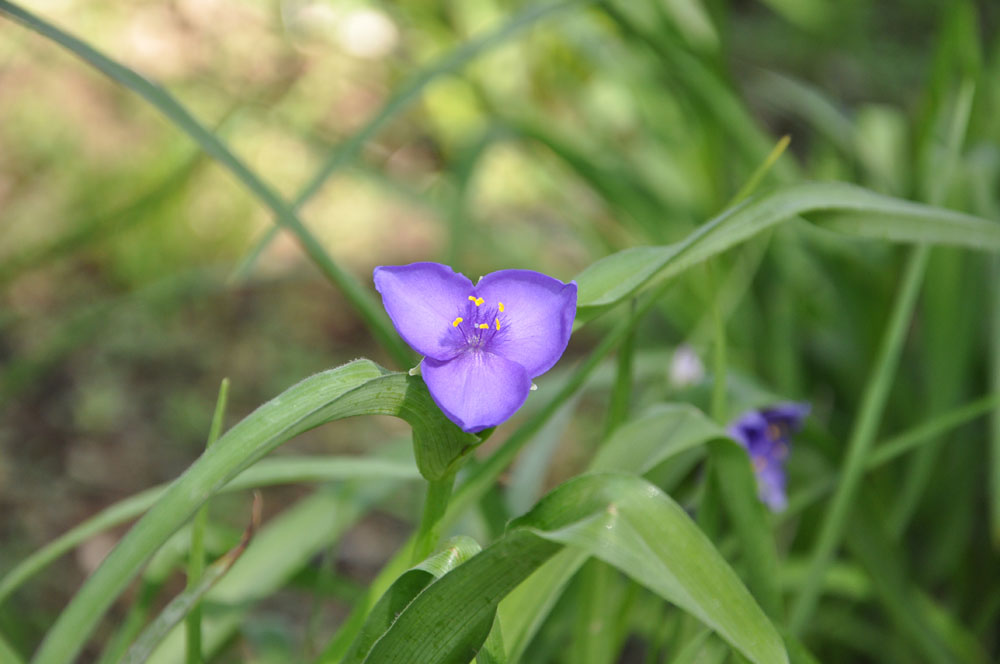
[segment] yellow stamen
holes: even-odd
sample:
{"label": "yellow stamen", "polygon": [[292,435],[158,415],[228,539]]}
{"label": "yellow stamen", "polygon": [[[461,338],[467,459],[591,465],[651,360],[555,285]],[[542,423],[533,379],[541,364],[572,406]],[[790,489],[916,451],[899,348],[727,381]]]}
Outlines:
{"label": "yellow stamen", "polygon": [[782,434],[782,430],[778,425],[774,424],[769,424],[767,428],[767,434],[770,440],[775,441],[780,439]]}
{"label": "yellow stamen", "polygon": [[496,328],[499,332],[500,328],[500,323],[499,318],[496,318],[495,322],[496,326]]}
{"label": "yellow stamen", "polygon": [[480,306],[484,303],[484,299],[483,298],[479,298],[470,295],[468,298],[471,301],[478,307]]}
{"label": "yellow stamen", "polygon": [[504,312],[505,308],[502,302],[498,302],[498,309],[500,313]]}
{"label": "yellow stamen", "polygon": [[485,323],[483,323],[478,326],[481,329],[488,329],[489,325]]}
{"label": "yellow stamen", "polygon": [[456,327],[465,320],[461,317],[457,317],[452,323],[453,327]]}

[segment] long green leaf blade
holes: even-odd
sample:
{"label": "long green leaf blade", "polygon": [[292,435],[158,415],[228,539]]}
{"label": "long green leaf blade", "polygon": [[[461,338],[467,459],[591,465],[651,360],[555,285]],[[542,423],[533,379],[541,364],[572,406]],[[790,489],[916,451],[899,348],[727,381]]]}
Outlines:
{"label": "long green leaf blade", "polygon": [[404,374],[391,374],[368,360],[359,360],[338,368],[318,374],[299,383],[258,409],[230,430],[200,457],[165,493],[154,506],[119,543],[75,596],[48,633],[34,659],[35,664],[52,664],[72,661],[103,613],[161,544],[193,515],[197,508],[241,471],[295,435],[335,419],[364,414],[394,415],[408,421],[414,429],[414,443],[418,466],[428,476],[448,472],[452,464],[474,444],[476,438],[462,432],[435,407],[422,381]]}
{"label": "long green leaf blade", "polygon": [[554,490],[528,514],[512,523],[505,536],[463,565],[427,588],[407,607],[370,653],[367,663],[435,662],[439,664],[465,664],[487,637],[481,626],[492,614],[498,602],[565,545],[576,547],[613,565],[653,591],[699,618],[753,662],[773,664],[787,661],[782,640],[739,579],[680,506],[650,483],[631,475],[605,473],[579,476]]}
{"label": "long green leaf blade", "polygon": [[1000,251],[1000,225],[977,217],[880,195],[859,187],[842,183],[807,183],[788,186],[748,200],[705,223],[683,240],[672,245],[636,247],[617,252],[594,263],[577,276],[579,287],[579,307],[583,310],[609,306],[633,295],[652,279],[666,279],[731,248],[773,226],[801,215],[813,215],[816,225],[856,236],[904,242],[951,245],[981,250]]}
{"label": "long green leaf blade", "polygon": [[360,664],[369,652],[374,644],[389,629],[396,618],[415,597],[434,581],[477,554],[482,549],[476,541],[466,536],[459,536],[448,541],[440,552],[434,554],[399,577],[375,604],[347,655],[341,660],[341,664]]}
{"label": "long green leaf blade", "polygon": [[[387,459],[356,457],[336,457],[282,456],[263,460],[243,471],[219,491],[225,493],[281,484],[318,483],[355,479],[420,479],[420,474],[412,463]],[[0,580],[0,604],[29,579],[60,557],[91,537],[136,518],[152,507],[169,486],[160,484],[109,506],[93,517],[71,529],[36,551],[7,572]]]}

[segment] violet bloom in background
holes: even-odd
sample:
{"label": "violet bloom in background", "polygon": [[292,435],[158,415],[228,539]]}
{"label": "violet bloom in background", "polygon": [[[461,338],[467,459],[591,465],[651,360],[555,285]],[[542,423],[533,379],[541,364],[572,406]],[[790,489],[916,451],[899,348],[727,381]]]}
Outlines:
{"label": "violet bloom in background", "polygon": [[785,461],[789,452],[790,436],[801,428],[802,422],[811,409],[808,403],[786,403],[744,413],[729,426],[728,433],[748,451],[756,476],[760,498],[772,511],[779,512],[784,510],[787,506]]}
{"label": "violet bloom in background", "polygon": [[577,286],[530,270],[503,270],[483,276],[475,286],[467,277],[442,264],[424,262],[401,266],[377,266],[373,280],[396,330],[411,347],[423,356],[420,371],[435,403],[464,431],[474,433],[504,422],[525,402],[534,378],[546,372],[559,360],[567,345],[576,311]]}

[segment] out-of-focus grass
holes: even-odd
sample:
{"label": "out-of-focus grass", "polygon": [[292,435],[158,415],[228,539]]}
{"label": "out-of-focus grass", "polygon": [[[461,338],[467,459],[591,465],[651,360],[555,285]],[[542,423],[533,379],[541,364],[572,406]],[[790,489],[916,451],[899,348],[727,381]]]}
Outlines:
{"label": "out-of-focus grass", "polygon": [[[611,250],[678,239],[723,207],[781,136],[789,133],[792,147],[762,186],[798,179],[845,179],[885,192],[998,219],[1000,172],[998,9],[992,3],[706,3],[711,32],[664,9],[686,3],[633,2],[575,10],[512,38],[452,75],[441,77],[365,142],[354,165],[330,178],[300,212],[331,257],[365,284],[374,265],[445,258],[472,277],[503,267],[533,267],[567,279]],[[300,377],[364,354],[389,362],[341,295],[319,279],[291,238],[281,232],[239,280],[231,275],[273,223],[267,212],[233,179],[135,96],[100,77],[51,44],[4,21],[0,42],[0,571],[109,502],[176,475],[199,453],[219,376],[233,378],[232,412],[242,415]],[[508,21],[520,8],[501,3],[180,2],[69,2],[37,7],[46,17],[165,86],[275,190],[291,201],[336,147],[371,119],[402,84],[457,45]],[[823,601],[803,637],[822,661],[912,661],[928,657],[899,593],[915,590],[969,633],[986,653],[997,655],[1000,579],[987,506],[987,468],[1000,466],[979,423],[965,426],[909,459],[865,475],[864,503],[875,519],[847,532],[845,563],[871,576],[890,559],[902,573],[857,604]],[[891,245],[848,240],[793,223],[721,266],[753,280],[727,320],[729,370],[754,388],[812,400],[817,418],[792,460],[792,495],[843,461],[846,442],[902,270],[902,254]],[[985,361],[1000,335],[984,314],[996,276],[983,256],[935,250],[881,424],[885,434],[911,427],[990,389]],[[94,540],[0,608],[0,631],[21,653],[29,650],[111,540]],[[703,354],[706,334],[691,336],[718,292],[694,274],[681,280],[635,334],[636,353],[690,339]],[[605,419],[586,397],[563,437],[550,479],[578,472]],[[270,617],[296,594],[291,590],[245,620],[245,640],[255,652],[286,656],[301,632]],[[314,433],[295,449],[358,450],[399,431],[392,423],[365,420]],[[782,554],[801,562],[811,551],[824,508],[810,507],[779,531]],[[963,80],[975,83],[969,126],[943,185],[948,123]],[[674,392],[664,368],[640,380],[634,401]],[[565,606],[543,633],[538,652],[553,652],[569,630]],[[392,549],[373,546],[351,563],[367,571]],[[388,501],[382,513],[409,518],[407,493]],[[291,490],[266,494],[271,511],[300,496]],[[600,324],[573,341],[570,351],[591,347]],[[224,523],[234,507],[222,500],[215,510]],[[364,548],[366,530],[343,546]]]}

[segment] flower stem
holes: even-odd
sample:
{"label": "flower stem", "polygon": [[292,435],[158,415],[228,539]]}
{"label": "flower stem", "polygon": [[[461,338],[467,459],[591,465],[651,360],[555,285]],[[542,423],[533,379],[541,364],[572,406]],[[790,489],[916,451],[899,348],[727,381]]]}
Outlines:
{"label": "flower stem", "polygon": [[[204,535],[208,521],[207,504],[197,511],[193,518],[187,575],[187,585],[189,589],[198,585],[204,572],[205,566]],[[200,664],[202,660],[201,631],[201,606],[196,604],[191,610],[186,619],[186,664]],[[206,450],[217,440],[220,434],[227,404],[230,381],[225,377],[221,383],[206,445]]]}
{"label": "flower stem", "polygon": [[899,361],[908,328],[923,279],[930,249],[922,245],[911,250],[905,273],[892,313],[866,386],[833,498],[824,519],[813,551],[805,581],[791,608],[789,627],[793,634],[800,634],[818,603],[822,582],[841,540],[869,453],[877,431]]}
{"label": "flower stem", "polygon": [[[611,395],[603,440],[607,440],[617,427],[621,425],[628,417],[633,373],[635,326],[633,325],[619,346],[617,356],[615,380]],[[630,304],[630,319],[634,314],[638,303],[634,298]]]}
{"label": "flower stem", "polygon": [[442,517],[446,512],[452,493],[456,473],[452,472],[440,479],[429,481],[423,513],[414,543],[412,558],[414,564],[418,563],[426,558],[433,552],[441,538],[442,525]]}
{"label": "flower stem", "polygon": [[[721,425],[726,425],[726,376],[727,354],[726,349],[725,326],[719,304],[718,290],[713,288],[711,310],[713,329],[713,385],[711,405],[712,418]],[[715,285],[716,281],[713,266],[709,264],[710,282]]]}

